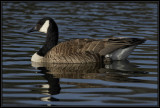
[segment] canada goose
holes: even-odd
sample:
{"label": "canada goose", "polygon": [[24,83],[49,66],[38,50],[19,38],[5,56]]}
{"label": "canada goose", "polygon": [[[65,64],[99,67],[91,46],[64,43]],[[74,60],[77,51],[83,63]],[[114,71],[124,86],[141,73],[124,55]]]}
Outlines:
{"label": "canada goose", "polygon": [[136,46],[145,42],[145,39],[132,38],[120,37],[116,37],[105,39],[87,39],[89,38],[81,39],[72,39],[68,41],[62,42],[58,44],[58,29],[57,25],[53,19],[49,17],[45,17],[45,18],[40,19],[37,23],[35,27],[28,31],[28,33],[30,32],[37,31],[42,32],[47,34],[46,40],[42,48],[32,56],[31,61],[36,62],[41,62],[60,63],[83,63],[98,62],[102,62],[106,60],[122,60],[126,59]]}

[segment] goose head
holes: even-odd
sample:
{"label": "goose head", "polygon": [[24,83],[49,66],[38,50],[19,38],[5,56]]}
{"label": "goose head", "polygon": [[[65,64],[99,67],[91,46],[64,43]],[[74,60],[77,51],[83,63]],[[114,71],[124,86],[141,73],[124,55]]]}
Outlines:
{"label": "goose head", "polygon": [[34,27],[29,30],[28,29],[28,33],[36,31],[42,32],[46,34],[49,32],[51,32],[55,30],[53,29],[57,29],[57,25],[53,19],[49,17],[45,17],[41,19],[37,22],[37,23],[35,27]]}

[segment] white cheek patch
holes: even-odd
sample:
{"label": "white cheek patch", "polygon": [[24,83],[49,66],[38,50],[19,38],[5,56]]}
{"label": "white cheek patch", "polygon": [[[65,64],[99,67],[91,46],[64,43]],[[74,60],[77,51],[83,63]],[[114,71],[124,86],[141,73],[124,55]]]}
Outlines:
{"label": "white cheek patch", "polygon": [[46,20],[42,27],[40,28],[39,32],[42,32],[47,33],[47,32],[49,25],[49,20]]}

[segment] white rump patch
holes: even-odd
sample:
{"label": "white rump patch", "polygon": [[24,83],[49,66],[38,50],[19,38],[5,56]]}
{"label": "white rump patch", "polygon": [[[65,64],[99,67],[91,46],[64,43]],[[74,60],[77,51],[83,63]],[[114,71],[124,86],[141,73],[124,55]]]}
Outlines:
{"label": "white rump patch", "polygon": [[42,27],[40,28],[39,32],[42,32],[47,33],[47,32],[49,25],[49,20],[46,20]]}
{"label": "white rump patch", "polygon": [[45,57],[40,56],[36,53],[32,56],[31,61],[36,62],[43,62],[43,58]]}
{"label": "white rump patch", "polygon": [[[119,49],[110,54],[109,57],[113,60],[123,60],[127,58],[135,48],[137,45],[135,46],[131,46],[123,49]],[[108,56],[107,54],[106,57]]]}

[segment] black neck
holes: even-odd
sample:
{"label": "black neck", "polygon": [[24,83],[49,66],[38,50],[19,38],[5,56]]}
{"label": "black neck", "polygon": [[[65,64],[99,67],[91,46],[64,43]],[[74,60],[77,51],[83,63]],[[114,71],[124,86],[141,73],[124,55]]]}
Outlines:
{"label": "black neck", "polygon": [[58,28],[55,22],[49,22],[54,24],[50,24],[49,29],[48,27],[47,37],[45,43],[42,47],[37,53],[37,54],[41,56],[45,56],[48,51],[52,48],[57,45],[58,41]]}

